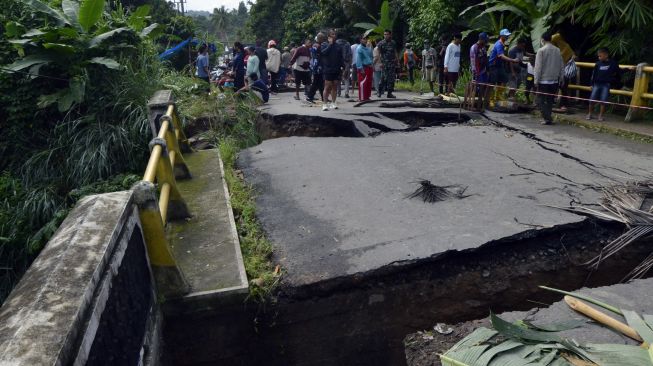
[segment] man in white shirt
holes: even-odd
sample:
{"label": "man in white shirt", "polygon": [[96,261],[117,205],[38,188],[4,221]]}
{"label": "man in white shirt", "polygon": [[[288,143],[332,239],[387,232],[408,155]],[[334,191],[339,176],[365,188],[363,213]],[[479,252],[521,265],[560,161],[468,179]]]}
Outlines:
{"label": "man in white shirt", "polygon": [[460,34],[455,34],[451,43],[447,47],[445,54],[444,63],[444,69],[447,80],[448,90],[449,93],[453,93],[457,82],[459,77],[461,48],[460,46],[462,35]]}
{"label": "man in white shirt", "polygon": [[278,85],[277,87],[280,66],[281,62],[281,55],[280,51],[276,47],[276,43],[273,39],[268,42],[267,59],[265,63],[267,71],[269,71],[271,76],[270,81],[271,86],[269,90],[273,93],[278,93]]}
{"label": "man in white shirt", "polygon": [[[356,55],[357,49],[360,43],[360,38],[356,37],[353,44],[351,46],[351,51],[352,55],[351,64],[350,70],[351,70],[350,78],[351,82],[351,94],[354,95],[355,86],[357,82]],[[350,93],[347,89],[346,94]]]}

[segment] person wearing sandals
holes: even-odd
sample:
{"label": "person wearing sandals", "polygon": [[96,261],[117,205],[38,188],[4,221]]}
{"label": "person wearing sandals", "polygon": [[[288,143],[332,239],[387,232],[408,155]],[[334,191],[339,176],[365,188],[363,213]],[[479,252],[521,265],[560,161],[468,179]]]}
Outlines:
{"label": "person wearing sandals", "polygon": [[592,82],[592,88],[588,112],[586,119],[588,120],[592,119],[593,102],[599,102],[600,106],[598,118],[598,121],[603,121],[603,115],[605,111],[605,102],[607,102],[609,97],[610,87],[611,82],[619,77],[619,68],[616,62],[609,57],[609,51],[605,48],[600,48],[597,53],[598,61],[597,61],[593,70],[591,82]]}

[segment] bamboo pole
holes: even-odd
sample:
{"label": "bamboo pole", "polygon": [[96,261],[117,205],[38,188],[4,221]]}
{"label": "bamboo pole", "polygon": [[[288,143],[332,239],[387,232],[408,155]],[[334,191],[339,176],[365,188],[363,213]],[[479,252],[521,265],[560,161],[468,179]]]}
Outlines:
{"label": "bamboo pole", "polygon": [[639,342],[643,342],[642,338],[639,335],[636,330],[626,324],[603,313],[595,309],[581,301],[568,295],[566,295],[563,300],[574,310],[592,319],[617,331]]}

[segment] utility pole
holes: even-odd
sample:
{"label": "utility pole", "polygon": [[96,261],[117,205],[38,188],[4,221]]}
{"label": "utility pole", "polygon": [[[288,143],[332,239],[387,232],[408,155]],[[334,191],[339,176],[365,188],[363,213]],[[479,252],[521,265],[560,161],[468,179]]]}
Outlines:
{"label": "utility pole", "polygon": [[183,15],[185,15],[185,6],[184,4],[188,1],[186,0],[171,0],[170,2],[174,5],[175,9],[181,13]]}

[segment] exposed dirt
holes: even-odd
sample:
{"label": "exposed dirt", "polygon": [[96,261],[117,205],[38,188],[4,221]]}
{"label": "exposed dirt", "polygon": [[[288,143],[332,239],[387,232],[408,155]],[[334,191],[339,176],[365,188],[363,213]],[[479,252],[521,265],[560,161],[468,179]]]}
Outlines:
{"label": "exposed dirt", "polygon": [[433,330],[420,331],[420,332],[411,334],[405,338],[406,361],[408,365],[430,366],[442,366],[438,356],[448,350],[456,343],[479,327],[490,327],[490,322],[486,317],[484,319],[456,324],[450,327],[454,331],[449,334],[441,334]]}
{"label": "exposed dirt", "polygon": [[[397,112],[383,112],[352,114],[345,117],[331,117],[315,115],[301,115],[293,114],[273,115],[265,113],[261,114],[257,122],[257,131],[263,140],[268,139],[293,136],[316,137],[373,137],[381,133],[396,132],[411,132],[423,127],[432,127],[469,122],[470,117],[464,114],[460,115],[455,113],[441,112],[436,113],[420,111],[399,111]],[[403,127],[392,127],[387,124],[381,123],[381,120],[390,120]]]}
{"label": "exposed dirt", "polygon": [[[530,300],[549,304],[559,298],[554,294],[537,290],[538,285],[552,285],[569,289],[610,284],[621,277],[650,251],[647,243],[635,244],[618,256],[605,262],[600,272],[592,273],[577,264],[594,256],[607,241],[621,233],[623,229],[620,225],[602,224],[587,219],[582,223],[538,231],[529,231],[519,236],[487,244],[479,249],[450,253],[425,260],[395,264],[367,273],[335,279],[300,288],[283,287],[275,304],[270,304],[263,309],[237,307],[233,312],[205,312],[181,317],[169,316],[165,327],[166,341],[170,344],[168,358],[175,365],[219,364],[316,365],[405,365],[404,336],[420,329],[429,329],[438,322],[453,324],[461,321],[486,317],[489,311],[526,310],[535,306]],[[207,335],[197,339],[196,334]]]}

